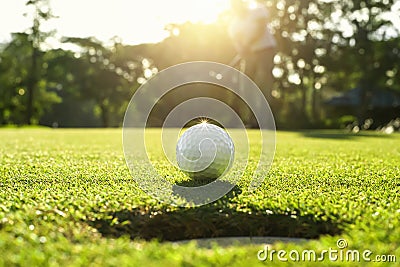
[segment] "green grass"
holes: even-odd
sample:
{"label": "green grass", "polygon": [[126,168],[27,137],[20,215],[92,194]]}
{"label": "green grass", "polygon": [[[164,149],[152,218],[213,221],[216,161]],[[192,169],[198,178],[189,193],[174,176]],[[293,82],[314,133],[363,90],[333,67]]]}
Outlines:
{"label": "green grass", "polygon": [[[255,235],[303,237],[311,240],[298,244],[275,243],[272,248],[290,250],[315,249],[318,253],[325,249],[337,249],[336,241],[343,237],[348,243],[348,249],[372,250],[372,258],[378,254],[397,255],[397,264],[400,260],[400,135],[384,135],[373,133],[353,135],[332,131],[294,132],[278,132],[277,137],[277,149],[273,165],[262,186],[252,193],[245,192],[240,185],[228,195],[216,202],[199,208],[182,208],[170,207],[149,197],[140,190],[126,167],[121,145],[121,130],[29,129],[0,129],[0,266],[89,266],[105,265],[122,266],[202,266],[224,265],[229,266],[280,265],[279,260],[259,262],[256,254],[264,245],[245,245],[201,247],[192,242],[182,244],[167,241],[204,237]],[[165,175],[175,172],[160,159],[159,169]],[[340,261],[333,263],[326,259],[325,265],[344,264]],[[381,263],[382,266],[396,265],[396,263]],[[289,260],[288,265],[299,264]],[[365,266],[365,262],[361,261],[358,265]]]}

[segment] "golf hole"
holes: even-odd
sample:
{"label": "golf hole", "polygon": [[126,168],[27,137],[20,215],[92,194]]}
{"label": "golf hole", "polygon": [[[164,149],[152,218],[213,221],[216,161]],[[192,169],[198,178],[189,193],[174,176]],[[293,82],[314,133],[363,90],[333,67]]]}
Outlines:
{"label": "golf hole", "polygon": [[133,240],[139,239],[144,240],[157,240],[161,242],[176,241],[188,241],[198,239],[206,239],[231,238],[235,237],[245,239],[261,240],[266,237],[279,237],[281,240],[289,238],[304,239],[314,239],[324,235],[337,235],[341,233],[339,224],[334,222],[318,219],[312,214],[305,216],[295,216],[287,214],[271,214],[264,211],[255,211],[251,213],[232,209],[215,205],[207,205],[195,208],[178,208],[172,211],[167,209],[165,210],[124,210],[107,214],[106,219],[101,219],[91,222],[90,225],[95,228],[106,238],[115,238],[126,236]]}

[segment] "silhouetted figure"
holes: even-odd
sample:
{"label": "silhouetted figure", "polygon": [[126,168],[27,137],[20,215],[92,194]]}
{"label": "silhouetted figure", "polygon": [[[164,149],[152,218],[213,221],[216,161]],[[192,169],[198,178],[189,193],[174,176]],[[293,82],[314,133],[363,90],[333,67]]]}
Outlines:
{"label": "silhouetted figure", "polygon": [[229,29],[229,34],[238,53],[245,62],[245,73],[259,86],[267,100],[271,101],[271,93],[273,81],[272,68],[273,70],[273,61],[276,51],[276,41],[268,27],[268,23],[269,15],[267,10],[264,6],[260,5],[250,8],[246,2],[242,0],[232,0],[231,2],[233,17]]}

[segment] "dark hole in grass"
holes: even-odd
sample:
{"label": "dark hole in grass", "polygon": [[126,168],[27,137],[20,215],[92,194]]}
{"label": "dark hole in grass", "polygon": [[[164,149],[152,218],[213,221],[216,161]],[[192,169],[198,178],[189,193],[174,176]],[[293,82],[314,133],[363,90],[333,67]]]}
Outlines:
{"label": "dark hole in grass", "polygon": [[[338,235],[341,231],[337,223],[316,218],[314,215],[298,216],[279,214],[268,214],[264,211],[254,211],[250,213],[231,209],[222,201],[218,202],[195,208],[181,208],[172,211],[164,210],[152,210],[140,209],[131,211],[125,210],[115,212],[108,214],[107,219],[101,219],[91,222],[90,225],[95,228],[105,237],[117,237],[128,235],[132,239],[138,238],[147,240],[156,239],[163,241],[174,241],[201,238],[232,237],[245,236],[253,237],[258,236],[310,238],[317,238],[321,235]],[[225,197],[229,199],[230,195]]]}

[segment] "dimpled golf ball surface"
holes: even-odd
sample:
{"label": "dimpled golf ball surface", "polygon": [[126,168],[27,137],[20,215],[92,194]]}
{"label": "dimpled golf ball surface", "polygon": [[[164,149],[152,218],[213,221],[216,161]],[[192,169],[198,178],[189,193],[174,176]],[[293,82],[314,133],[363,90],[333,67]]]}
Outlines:
{"label": "dimpled golf ball surface", "polygon": [[234,145],[232,139],[225,130],[215,125],[207,123],[202,123],[191,127],[183,133],[183,134],[179,139],[176,148],[176,157],[179,168],[189,176],[194,179],[217,179],[228,171],[232,165],[234,157]]}

